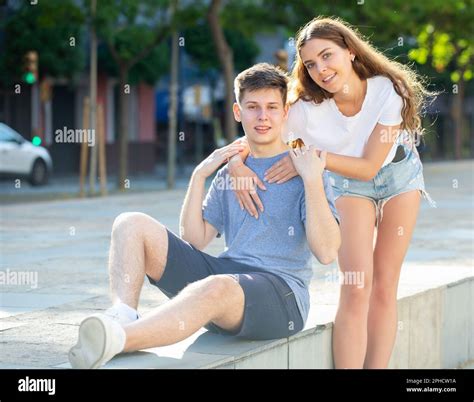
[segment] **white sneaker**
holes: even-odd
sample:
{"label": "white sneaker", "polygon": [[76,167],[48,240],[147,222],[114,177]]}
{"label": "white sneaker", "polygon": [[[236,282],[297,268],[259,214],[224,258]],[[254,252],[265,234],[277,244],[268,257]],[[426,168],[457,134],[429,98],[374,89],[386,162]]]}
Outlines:
{"label": "white sneaker", "polygon": [[136,320],[140,317],[137,312],[137,315],[135,319],[130,318],[130,316],[125,313],[118,305],[114,305],[106,310],[104,313],[106,315],[123,326],[130,323],[135,321]]}
{"label": "white sneaker", "polygon": [[126,336],[121,324],[104,314],[95,314],[85,319],[80,326],[78,340],[75,346],[71,348],[68,355],[72,368],[79,369],[95,369],[105,364],[115,356],[123,351]]}

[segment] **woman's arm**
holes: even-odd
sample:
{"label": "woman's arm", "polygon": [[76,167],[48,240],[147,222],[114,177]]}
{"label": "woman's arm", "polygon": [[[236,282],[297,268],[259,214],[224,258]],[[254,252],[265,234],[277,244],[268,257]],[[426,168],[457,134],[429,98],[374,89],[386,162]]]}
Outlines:
{"label": "woman's arm", "polygon": [[377,124],[369,138],[362,157],[355,157],[345,156],[327,152],[326,169],[343,176],[360,180],[367,181],[373,179],[380,169],[395,141],[400,131],[400,125],[392,126],[388,126]]}
{"label": "woman's arm", "polygon": [[[258,219],[258,211],[263,212],[264,208],[256,190],[257,187],[262,190],[266,190],[265,185],[251,169],[247,167],[244,163],[250,152],[246,138],[240,139],[240,144],[246,148],[241,153],[230,158],[228,165],[230,176],[235,179],[236,187],[234,191],[241,209],[245,208],[250,215]],[[248,185],[241,188],[238,185],[242,183]]]}

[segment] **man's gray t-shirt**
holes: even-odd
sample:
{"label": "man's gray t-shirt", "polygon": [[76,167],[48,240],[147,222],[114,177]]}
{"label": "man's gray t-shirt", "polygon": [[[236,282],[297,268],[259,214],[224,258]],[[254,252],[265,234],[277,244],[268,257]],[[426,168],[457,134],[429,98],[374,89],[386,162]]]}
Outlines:
{"label": "man's gray t-shirt", "polygon": [[[306,218],[304,184],[299,175],[282,184],[265,183],[267,191],[257,190],[264,207],[264,213],[259,212],[258,220],[248,214],[246,210],[241,210],[234,192],[233,179],[229,176],[227,165],[218,171],[212,182],[203,204],[203,218],[225,236],[226,249],[217,257],[231,259],[238,262],[262,269],[280,276],[289,286],[295,294],[298,307],[304,322],[306,322],[310,306],[308,287],[312,276],[311,259],[312,254],[306,239],[305,224]],[[245,163],[263,182],[264,172],[289,152],[284,153],[268,158],[255,158],[249,155]],[[329,205],[335,217],[339,220],[335,206],[332,191],[325,171],[324,186]]]}

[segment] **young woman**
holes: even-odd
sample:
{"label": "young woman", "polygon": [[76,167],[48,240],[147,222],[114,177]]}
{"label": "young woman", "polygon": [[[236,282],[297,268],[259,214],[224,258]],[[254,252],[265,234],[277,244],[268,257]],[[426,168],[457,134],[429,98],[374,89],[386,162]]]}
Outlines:
{"label": "young woman", "polygon": [[[341,20],[317,17],[299,31],[296,43],[296,60],[290,85],[291,106],[284,140],[302,138],[306,144],[327,151],[326,163],[341,221],[342,242],[338,257],[342,278],[363,278],[364,287],[343,280],[333,334],[333,354],[336,368],[386,368],[389,362],[397,331],[397,291],[401,267],[411,239],[419,209],[421,194],[434,206],[433,202],[425,190],[422,165],[413,140],[422,132],[419,115],[424,99],[431,94],[409,68],[387,58],[368,43],[353,29]],[[289,157],[274,165],[264,176],[266,183],[282,183],[297,175]],[[237,190],[236,194],[242,206],[258,219],[258,213],[265,213],[256,191]],[[239,177],[253,177],[260,190],[265,190],[265,184],[236,157],[230,162],[232,175]]]}

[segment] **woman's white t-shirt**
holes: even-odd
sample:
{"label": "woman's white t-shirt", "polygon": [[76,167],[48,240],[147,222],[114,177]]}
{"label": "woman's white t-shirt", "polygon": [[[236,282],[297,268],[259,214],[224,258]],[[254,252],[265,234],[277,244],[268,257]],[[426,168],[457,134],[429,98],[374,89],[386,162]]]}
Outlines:
{"label": "woman's white t-shirt", "polygon": [[[281,138],[286,142],[291,139],[301,138],[308,145],[313,145],[322,150],[341,155],[356,157],[362,157],[365,146],[372,132],[378,123],[388,126],[399,125],[402,121],[401,111],[403,106],[403,100],[396,92],[390,79],[383,76],[377,76],[367,79],[366,95],[361,109],[356,115],[348,117],[342,114],[332,98],[324,100],[321,104],[299,100],[290,107],[288,118]],[[395,142],[383,164],[384,166],[392,161],[396,151],[397,144]]]}

